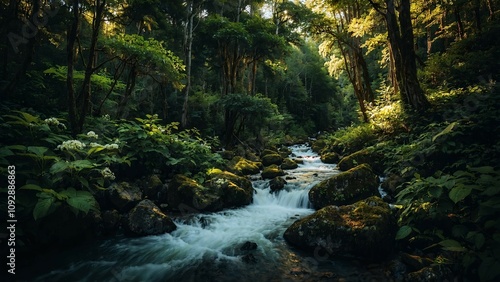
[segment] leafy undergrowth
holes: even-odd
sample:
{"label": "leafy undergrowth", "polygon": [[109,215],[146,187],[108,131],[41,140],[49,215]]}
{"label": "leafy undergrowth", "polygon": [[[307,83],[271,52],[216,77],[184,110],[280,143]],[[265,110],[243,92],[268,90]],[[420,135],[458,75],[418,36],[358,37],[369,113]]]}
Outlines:
{"label": "leafy undergrowth", "polygon": [[[15,182],[16,192],[16,216],[20,223],[17,229],[19,233],[18,240],[20,246],[48,245],[56,241],[80,238],[79,233],[86,233],[91,237],[97,234],[94,217],[99,217],[99,205],[95,197],[114,181],[135,180],[154,173],[166,179],[176,173],[182,173],[203,180],[208,169],[223,164],[220,155],[213,152],[212,147],[217,144],[217,140],[207,141],[201,138],[197,130],[179,130],[177,122],[163,125],[155,114],[133,120],[111,120],[107,117],[97,118],[87,124],[88,132],[72,137],[66,127],[64,119],[53,117],[44,119],[33,113],[14,111],[0,117],[2,141],[0,148],[0,174],[7,178],[8,168],[15,164]],[[8,194],[7,187],[3,187],[0,193]],[[2,202],[1,204],[7,211],[7,202]]]}
{"label": "leafy undergrowth", "polygon": [[445,91],[441,90],[434,93],[429,97],[434,107],[425,114],[396,114],[381,107],[372,123],[344,129],[328,136],[325,140],[327,150],[337,150],[343,153],[350,153],[364,147],[372,147],[384,157],[385,175],[396,175],[400,184],[392,193],[395,205],[399,207],[398,220],[400,227],[397,237],[401,249],[416,251],[434,259],[435,264],[446,264],[467,279],[487,281],[500,277],[500,169],[499,165],[500,153],[500,88],[493,84],[488,84]]}

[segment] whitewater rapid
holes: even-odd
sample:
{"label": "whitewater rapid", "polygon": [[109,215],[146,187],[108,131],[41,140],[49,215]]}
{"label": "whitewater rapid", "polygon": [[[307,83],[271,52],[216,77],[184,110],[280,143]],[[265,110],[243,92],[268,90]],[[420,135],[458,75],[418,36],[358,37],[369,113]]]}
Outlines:
{"label": "whitewater rapid", "polygon": [[[287,270],[291,254],[282,236],[287,227],[297,219],[312,213],[308,197],[309,190],[317,183],[338,173],[335,165],[322,163],[318,155],[305,145],[290,146],[292,152],[291,157],[303,160],[297,169],[287,171],[286,179],[287,183],[282,191],[270,194],[269,181],[252,175],[254,191],[253,203],[246,207],[207,214],[186,215],[175,219],[177,229],[170,234],[137,238],[127,238],[111,239],[92,246],[59,256],[36,280],[43,281],[259,281],[279,279]],[[257,247],[254,251],[242,249],[243,245],[248,242],[255,243]]]}

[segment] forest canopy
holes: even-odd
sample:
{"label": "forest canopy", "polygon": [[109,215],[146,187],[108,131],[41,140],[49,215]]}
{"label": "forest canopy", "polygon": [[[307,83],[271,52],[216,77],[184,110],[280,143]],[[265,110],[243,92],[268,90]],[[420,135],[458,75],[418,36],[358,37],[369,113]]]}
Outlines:
{"label": "forest canopy", "polygon": [[[498,91],[500,47],[499,0],[215,0],[39,0],[2,0],[0,6],[0,134],[0,172],[5,175],[7,165],[14,161],[19,168],[19,182],[24,194],[27,239],[38,232],[39,221],[65,209],[80,217],[99,210],[98,195],[117,179],[141,178],[153,172],[169,179],[178,174],[186,175],[202,183],[210,178],[207,171],[224,167],[230,151],[257,157],[265,149],[318,139],[318,153],[345,157],[368,147],[380,158],[380,174],[400,177],[391,197],[400,208],[398,240],[407,246],[425,249],[440,246],[446,251],[463,253],[465,258],[459,262],[470,276],[488,280],[499,276],[498,271],[487,271],[500,265],[498,257],[482,245],[500,246],[497,214],[500,207],[497,190],[488,188],[498,179]],[[425,229],[427,217],[439,223],[446,216],[451,225],[432,230]],[[55,234],[45,234],[40,242],[49,243]],[[485,180],[474,187],[477,179]]]}

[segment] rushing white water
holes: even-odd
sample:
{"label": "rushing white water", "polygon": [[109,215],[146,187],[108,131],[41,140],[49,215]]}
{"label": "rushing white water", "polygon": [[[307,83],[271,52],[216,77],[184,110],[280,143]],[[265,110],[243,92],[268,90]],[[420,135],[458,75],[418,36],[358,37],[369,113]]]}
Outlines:
{"label": "rushing white water", "polygon": [[[42,281],[221,281],[261,281],[279,278],[284,271],[282,265],[287,258],[282,258],[287,247],[282,237],[284,230],[296,219],[313,212],[309,207],[308,192],[314,185],[338,172],[333,165],[323,164],[317,155],[304,145],[291,146],[293,157],[302,159],[303,163],[296,169],[287,171],[285,188],[281,192],[270,194],[269,181],[259,179],[252,181],[255,191],[253,203],[247,207],[207,214],[191,215],[176,219],[177,229],[170,234],[137,238],[125,238],[108,240],[98,246],[87,248],[64,258],[59,267],[37,278]],[[253,242],[257,244],[257,249],[252,251],[240,249],[246,242]]]}

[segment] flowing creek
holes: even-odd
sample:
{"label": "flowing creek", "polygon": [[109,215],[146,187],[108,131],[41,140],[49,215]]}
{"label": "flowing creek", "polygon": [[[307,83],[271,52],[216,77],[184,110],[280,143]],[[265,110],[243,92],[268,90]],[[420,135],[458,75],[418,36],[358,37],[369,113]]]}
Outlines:
{"label": "flowing creek", "polygon": [[[92,245],[70,250],[39,262],[30,272],[34,276],[27,280],[48,281],[302,281],[306,280],[339,281],[371,281],[380,280],[374,270],[357,261],[333,260],[326,254],[304,254],[287,245],[282,236],[287,227],[299,218],[313,213],[308,200],[308,191],[316,184],[339,172],[334,165],[321,163],[318,155],[305,145],[291,146],[292,156],[303,159],[304,163],[296,169],[287,171],[285,188],[278,193],[270,194],[269,181],[259,179],[256,175],[252,181],[255,191],[253,203],[247,207],[207,214],[189,215],[175,219],[178,228],[170,234],[137,238],[121,237],[98,242]],[[247,242],[253,242],[258,246],[252,250],[252,245]]]}

